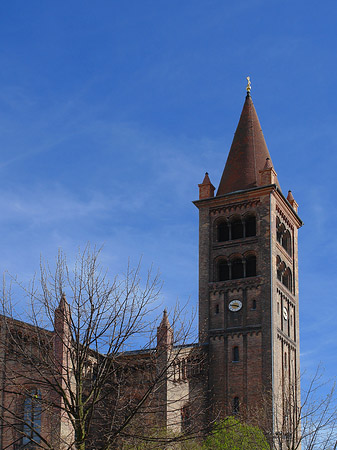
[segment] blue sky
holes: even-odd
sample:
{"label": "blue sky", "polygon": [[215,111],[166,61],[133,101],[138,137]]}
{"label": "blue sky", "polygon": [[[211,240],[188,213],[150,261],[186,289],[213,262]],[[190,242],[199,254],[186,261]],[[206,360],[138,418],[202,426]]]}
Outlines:
{"label": "blue sky", "polygon": [[300,231],[300,279],[302,367],[310,371],[321,361],[329,378],[334,376],[337,365],[334,285],[337,248],[335,195],[337,158],[336,109],[336,24],[337,4],[333,1],[317,2],[258,0],[229,2],[217,0],[172,0],[28,1],[11,0],[0,3],[0,192],[1,268],[16,274],[25,282],[38,270],[40,255],[53,260],[60,246],[71,256],[88,242],[104,246],[103,262],[114,272],[123,272],[129,256],[134,263],[143,255],[143,265],[159,268],[164,283],[162,303],[172,305],[177,299],[197,305],[198,213],[191,201],[198,198],[198,187],[207,169],[213,184],[218,185],[244,100],[247,74],[252,78],[252,96],[283,192],[292,190],[305,225]]}

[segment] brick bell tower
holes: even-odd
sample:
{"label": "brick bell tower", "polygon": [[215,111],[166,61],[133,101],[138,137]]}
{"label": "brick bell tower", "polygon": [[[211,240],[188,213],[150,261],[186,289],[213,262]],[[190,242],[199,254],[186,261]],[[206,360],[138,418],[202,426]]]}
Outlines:
{"label": "brick bell tower", "polygon": [[208,173],[199,187],[199,200],[193,202],[199,210],[199,341],[207,350],[207,380],[208,386],[206,397],[211,419],[238,414],[249,418],[252,411],[267,400],[267,417],[274,418],[273,426],[275,431],[275,399],[284,392],[295,379],[299,369],[298,267],[298,255],[297,250],[298,228],[303,224],[297,214],[297,204],[289,190],[287,198],[282,193],[250,94],[250,82],[248,82],[246,99],[216,195]]}

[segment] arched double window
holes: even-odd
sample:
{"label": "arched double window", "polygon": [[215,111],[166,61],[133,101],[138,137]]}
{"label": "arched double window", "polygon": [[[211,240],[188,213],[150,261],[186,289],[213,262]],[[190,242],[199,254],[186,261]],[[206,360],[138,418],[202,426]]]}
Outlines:
{"label": "arched double window", "polygon": [[282,242],[281,244],[286,251],[291,256],[292,253],[291,248],[291,236],[289,230],[288,230],[283,234],[282,238]]}
{"label": "arched double window", "polygon": [[280,282],[290,291],[294,290],[293,289],[293,278],[291,269],[288,267],[286,265],[281,259],[278,255],[276,261],[277,277]]}
{"label": "arched double window", "polygon": [[247,257],[243,257],[239,256],[231,260],[223,259],[218,260],[216,264],[216,281],[224,281],[256,276],[256,255],[248,255]]}
{"label": "arched double window", "polygon": [[40,437],[41,429],[41,415],[42,411],[41,398],[41,394],[40,390],[36,389],[32,389],[26,393],[24,400],[23,409],[23,427],[22,448],[31,448],[29,444],[40,443],[41,439]]}
{"label": "arched double window", "polygon": [[286,229],[285,225],[281,222],[279,218],[277,216],[276,223],[276,234],[277,240],[287,252],[291,257],[292,254],[292,243],[290,231]]}
{"label": "arched double window", "polygon": [[222,242],[239,239],[247,237],[251,237],[256,235],[256,217],[252,215],[247,216],[242,218],[237,216],[228,221],[223,220],[217,222],[216,229],[216,236],[217,242]]}
{"label": "arched double window", "polygon": [[292,274],[290,269],[288,267],[283,274],[282,277],[282,281],[283,285],[287,287],[288,289],[288,290],[292,291]]}

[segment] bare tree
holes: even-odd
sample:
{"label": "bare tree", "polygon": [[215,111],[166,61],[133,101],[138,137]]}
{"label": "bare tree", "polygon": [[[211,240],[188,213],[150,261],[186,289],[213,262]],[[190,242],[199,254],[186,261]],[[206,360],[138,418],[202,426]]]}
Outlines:
{"label": "bare tree", "polygon": [[[166,311],[156,334],[153,313],[158,304],[161,285],[157,275],[147,274],[145,281],[141,282],[139,265],[134,269],[128,268],[124,277],[109,280],[99,263],[100,252],[87,247],[78,257],[73,269],[69,267],[62,252],[58,255],[55,271],[42,262],[39,283],[33,282],[29,290],[25,290],[30,308],[29,318],[24,321],[20,320],[10,289],[3,288],[0,339],[0,388],[1,440],[3,449],[36,448],[55,450],[75,450],[121,448],[129,442],[141,439],[164,443],[170,440],[179,440],[183,435],[192,431],[189,405],[192,397],[193,378],[201,369],[200,353],[197,347],[184,345],[189,332],[189,325],[173,335]],[[176,310],[171,319],[177,328],[179,314]],[[165,432],[167,425],[175,432],[173,437]],[[192,410],[197,414],[198,404]],[[186,417],[181,416],[185,408]]]}
{"label": "bare tree", "polygon": [[273,418],[267,417],[269,409],[259,404],[255,410],[249,412],[254,418],[255,423],[261,427],[268,438],[271,446],[275,450],[333,450],[337,437],[337,407],[335,385],[324,382],[322,370],[319,366],[312,378],[301,383],[300,376],[294,375],[286,380],[270,395],[266,395],[266,404],[269,404],[269,398],[273,397]]}

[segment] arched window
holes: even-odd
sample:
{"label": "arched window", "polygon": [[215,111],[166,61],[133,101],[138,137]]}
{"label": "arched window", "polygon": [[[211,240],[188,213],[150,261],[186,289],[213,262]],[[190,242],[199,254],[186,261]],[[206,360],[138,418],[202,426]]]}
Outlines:
{"label": "arched window", "polygon": [[229,228],[226,222],[220,222],[217,228],[217,241],[220,242],[228,241],[229,239]]}
{"label": "arched window", "polygon": [[243,268],[243,264],[241,259],[237,259],[232,262],[232,279],[234,279],[243,278],[244,274]]}
{"label": "arched window", "polygon": [[292,274],[290,269],[288,267],[283,274],[282,277],[282,282],[288,289],[288,290],[292,291]]}
{"label": "arched window", "polygon": [[234,239],[238,239],[243,238],[243,225],[240,219],[235,219],[231,224],[231,238]]}
{"label": "arched window", "polygon": [[256,218],[253,216],[249,216],[245,221],[245,236],[248,237],[255,236],[256,234]]}
{"label": "arched window", "polygon": [[239,397],[234,397],[233,402],[233,415],[235,415],[239,414],[239,408],[240,406]]}
{"label": "arched window", "polygon": [[219,304],[216,304],[215,310],[215,314],[219,314]]}
{"label": "arched window", "polygon": [[233,347],[233,357],[232,361],[235,362],[239,362],[239,348],[240,347],[237,346]]}
{"label": "arched window", "polygon": [[291,236],[289,230],[287,230],[284,234],[282,238],[282,245],[283,247],[287,252],[291,257],[292,252],[291,249],[292,246],[291,243]]}
{"label": "arched window", "polygon": [[250,255],[252,256],[247,257],[246,262],[246,277],[251,277],[256,276],[256,258],[254,255]]}
{"label": "arched window", "polygon": [[227,261],[221,260],[218,264],[218,281],[224,281],[229,280],[229,267]]}
{"label": "arched window", "polygon": [[41,439],[40,437],[41,427],[41,393],[39,389],[33,389],[27,393],[24,400],[23,411],[23,433],[22,444],[24,448],[30,448],[29,443],[40,443]]}
{"label": "arched window", "polygon": [[250,309],[255,310],[256,310],[256,306],[257,306],[255,298],[252,302],[252,308]]}

